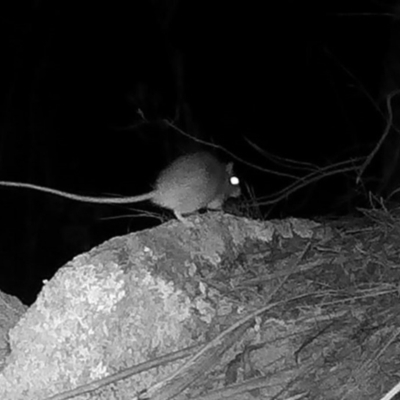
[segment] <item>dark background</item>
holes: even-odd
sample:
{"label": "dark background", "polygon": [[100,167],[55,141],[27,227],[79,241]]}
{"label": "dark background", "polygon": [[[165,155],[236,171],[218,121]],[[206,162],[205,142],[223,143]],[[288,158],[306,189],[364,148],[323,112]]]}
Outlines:
{"label": "dark background", "polygon": [[[86,195],[135,195],[149,191],[157,173],[177,155],[202,148],[198,140],[220,145],[237,157],[234,168],[245,185],[243,199],[232,208],[233,212],[266,218],[294,216],[310,218],[355,215],[358,207],[370,206],[371,196],[387,198],[397,186],[397,135],[391,132],[356,185],[357,169],[374,148],[384,131],[387,115],[384,98],[397,87],[400,37],[396,2],[362,1],[287,2],[175,1],[68,2],[38,0],[30,2],[4,1],[0,6],[2,66],[0,81],[0,180],[28,182]],[[0,187],[0,290],[16,295],[27,304],[33,303],[45,279],[50,279],[58,268],[73,257],[112,237],[159,224],[158,218],[138,215],[136,209],[172,215],[146,203],[121,207],[78,203],[39,192]],[[284,167],[288,159],[311,163],[314,170],[347,160],[345,171],[325,177],[321,169],[319,178],[288,196],[276,195],[311,169]],[[169,127],[166,119],[190,135],[192,139]],[[218,154],[225,160],[233,157],[220,150]],[[248,164],[254,164],[271,172],[258,170]]]}

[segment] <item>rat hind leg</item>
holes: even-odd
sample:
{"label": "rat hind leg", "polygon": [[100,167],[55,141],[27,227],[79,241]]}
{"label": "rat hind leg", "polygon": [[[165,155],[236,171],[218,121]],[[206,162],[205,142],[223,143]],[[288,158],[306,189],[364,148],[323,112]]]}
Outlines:
{"label": "rat hind leg", "polygon": [[194,227],[195,225],[190,221],[187,218],[183,217],[181,213],[177,211],[174,211],[174,213],[177,219],[183,223],[188,227]]}
{"label": "rat hind leg", "polygon": [[176,211],[174,211],[174,213],[177,219],[181,221],[182,222],[184,222],[188,220],[184,218],[180,212]]}

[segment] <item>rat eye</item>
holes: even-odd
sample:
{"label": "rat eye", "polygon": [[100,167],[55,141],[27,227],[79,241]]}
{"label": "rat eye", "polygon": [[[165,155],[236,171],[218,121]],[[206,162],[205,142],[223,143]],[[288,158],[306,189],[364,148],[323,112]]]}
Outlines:
{"label": "rat eye", "polygon": [[231,178],[230,176],[230,181],[231,185],[237,186],[238,184],[239,186],[239,180],[236,176],[232,176]]}

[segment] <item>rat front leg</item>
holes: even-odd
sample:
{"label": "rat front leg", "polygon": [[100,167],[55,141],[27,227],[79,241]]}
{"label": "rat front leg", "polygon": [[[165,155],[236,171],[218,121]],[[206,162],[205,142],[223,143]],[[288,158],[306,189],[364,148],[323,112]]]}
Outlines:
{"label": "rat front leg", "polygon": [[215,199],[209,203],[208,202],[207,208],[213,210],[221,210],[222,208],[223,200],[222,200],[218,198],[216,199]]}

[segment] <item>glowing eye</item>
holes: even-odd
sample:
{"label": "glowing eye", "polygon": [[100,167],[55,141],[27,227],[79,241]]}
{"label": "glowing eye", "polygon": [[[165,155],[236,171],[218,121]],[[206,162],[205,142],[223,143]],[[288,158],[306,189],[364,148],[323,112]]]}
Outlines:
{"label": "glowing eye", "polygon": [[230,181],[231,185],[235,185],[233,186],[239,185],[239,180],[236,176],[232,176],[231,178],[230,176]]}

